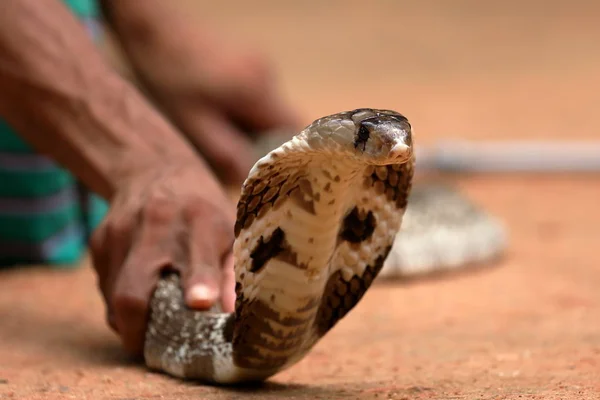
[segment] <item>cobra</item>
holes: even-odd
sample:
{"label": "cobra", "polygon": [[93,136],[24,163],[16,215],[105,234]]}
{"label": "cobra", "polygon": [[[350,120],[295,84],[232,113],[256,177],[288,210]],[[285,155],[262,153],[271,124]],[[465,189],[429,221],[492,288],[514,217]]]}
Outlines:
{"label": "cobra", "polygon": [[[404,238],[399,234],[412,186],[414,161],[412,129],[408,119],[393,110],[358,109],[320,118],[257,161],[243,185],[237,208],[234,250],[237,300],[234,313],[228,314],[214,310],[202,312],[187,309],[177,275],[168,275],[161,279],[152,297],[144,353],[147,366],[176,377],[222,384],[264,380],[301,360],[321,338],[355,307],[384,266],[393,247],[410,252],[412,236],[420,240],[421,228]],[[494,227],[475,210],[463,207],[461,216],[471,215],[468,226]],[[432,196],[465,205],[443,191]],[[499,244],[479,253],[482,258],[499,249]],[[416,225],[435,226],[431,220],[425,223],[415,214]],[[417,255],[416,259],[427,268],[431,264]],[[466,255],[455,253],[454,262],[461,261]],[[392,257],[397,264],[402,257],[397,254]],[[497,231],[489,229],[491,235],[500,237]]]}

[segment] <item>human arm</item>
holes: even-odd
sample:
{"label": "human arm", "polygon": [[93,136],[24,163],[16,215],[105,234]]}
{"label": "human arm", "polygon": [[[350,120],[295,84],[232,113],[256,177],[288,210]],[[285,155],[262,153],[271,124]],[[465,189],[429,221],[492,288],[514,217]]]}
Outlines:
{"label": "human arm", "polygon": [[245,178],[254,160],[251,141],[254,135],[270,131],[279,131],[298,127],[296,112],[287,103],[266,60],[257,52],[229,43],[208,28],[177,1],[148,0],[143,2],[102,0],[103,13],[135,74],[136,78],[164,112],[180,129],[200,153],[204,155],[225,182],[236,185]]}
{"label": "human arm", "polygon": [[132,85],[121,78],[106,64],[80,24],[59,0],[4,0],[0,6],[0,115],[38,151],[48,155],[67,168],[87,186],[110,201],[111,208],[101,227],[95,232],[92,249],[100,287],[106,301],[109,321],[122,337],[126,349],[134,353],[141,352],[149,298],[161,270],[165,267],[178,270],[183,276],[189,306],[208,307],[221,297],[224,309],[232,309],[231,258],[233,211],[227,197],[205,164],[182,137],[140,94]]}

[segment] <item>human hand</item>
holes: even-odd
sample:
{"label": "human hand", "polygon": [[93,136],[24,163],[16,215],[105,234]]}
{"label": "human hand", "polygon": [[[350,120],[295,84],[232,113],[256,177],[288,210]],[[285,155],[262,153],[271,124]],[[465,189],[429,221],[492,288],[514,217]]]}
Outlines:
{"label": "human hand", "polygon": [[[224,54],[224,49],[213,57],[207,58],[192,49],[183,51],[186,55],[184,75],[181,70],[172,66],[165,66],[149,84],[152,88],[153,96],[159,100],[159,105],[179,129],[184,132],[193,145],[211,165],[218,176],[227,184],[240,184],[247,175],[255,159],[252,140],[259,134],[295,129],[298,124],[296,116],[280,94],[272,73],[261,58],[251,53]],[[161,68],[159,63],[152,63],[154,70]],[[177,78],[164,76],[177,74]]]}
{"label": "human hand", "polygon": [[111,207],[108,214],[92,237],[91,248],[93,263],[98,275],[99,286],[107,307],[107,318],[110,325],[120,336],[126,350],[135,355],[142,354],[149,308],[149,301],[162,271],[167,270],[177,271],[181,275],[186,303],[190,308],[207,309],[218,303],[224,312],[233,312],[235,299],[232,248],[233,240],[234,208],[226,194],[199,160],[173,164],[159,163],[141,173],[134,174],[119,186],[111,202]]}
{"label": "human hand", "polygon": [[206,23],[192,18],[175,3],[156,0],[142,3],[106,2],[107,11],[119,41],[122,45],[142,88],[212,166],[216,173],[226,184],[239,185],[246,176],[255,159],[252,143],[253,136],[266,132],[295,131],[298,126],[298,118],[282,94],[269,63],[256,51],[226,42],[223,37],[205,28]]}

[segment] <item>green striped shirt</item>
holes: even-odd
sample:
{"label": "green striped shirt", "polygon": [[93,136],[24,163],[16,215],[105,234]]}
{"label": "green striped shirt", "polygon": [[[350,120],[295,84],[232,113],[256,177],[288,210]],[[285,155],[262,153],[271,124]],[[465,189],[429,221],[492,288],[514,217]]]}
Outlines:
{"label": "green striped shirt", "polygon": [[[0,266],[32,264],[50,264],[60,266],[76,266],[85,252],[90,234],[106,214],[108,206],[104,200],[84,187],[67,171],[46,157],[37,153],[4,121],[0,120]],[[101,36],[99,7],[96,0],[62,0],[86,27],[89,33],[95,40],[99,40]]]}

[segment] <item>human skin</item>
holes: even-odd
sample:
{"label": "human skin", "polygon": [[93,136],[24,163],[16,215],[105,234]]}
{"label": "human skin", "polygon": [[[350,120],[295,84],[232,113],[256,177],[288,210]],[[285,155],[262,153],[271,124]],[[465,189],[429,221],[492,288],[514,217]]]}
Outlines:
{"label": "human skin", "polygon": [[[157,65],[155,69],[144,69],[144,51],[135,50],[134,38],[140,31],[124,28],[129,24],[139,27],[137,22],[120,18],[121,13],[134,12],[128,9],[106,8],[122,42],[149,91],[164,102],[177,125],[187,127],[186,138],[131,84],[123,79],[106,63],[78,21],[59,0],[4,0],[0,17],[0,115],[40,152],[48,155],[68,169],[88,187],[110,201],[109,213],[95,232],[91,242],[91,251],[100,289],[106,304],[108,322],[119,335],[126,350],[135,355],[141,355],[150,297],[162,270],[171,269],[181,273],[187,304],[192,308],[205,309],[217,304],[225,311],[232,311],[234,302],[232,254],[234,207],[207,163],[195,150],[199,149],[214,168],[221,168],[232,162],[227,140],[236,141],[241,149],[247,139],[237,131],[224,134],[232,123],[224,115],[234,116],[241,126],[267,128],[273,123],[251,123],[253,118],[260,120],[252,111],[236,111],[243,103],[227,103],[227,98],[236,97],[235,84],[205,87],[199,82],[195,92],[187,92],[185,80],[174,80],[166,65]],[[230,181],[237,181],[249,160],[244,160],[227,176]],[[233,82],[225,75],[212,79],[208,76],[202,79],[187,75],[187,81]],[[193,113],[194,105],[208,118],[198,123]],[[143,6],[152,2],[110,2],[111,4]],[[243,123],[245,113],[252,116]],[[204,74],[217,73],[209,69]],[[257,92],[268,93],[258,87]]]}
{"label": "human skin", "polygon": [[298,127],[298,117],[279,92],[273,75],[263,57],[256,50],[250,50],[226,42],[207,30],[184,10],[178,1],[148,0],[143,2],[102,0],[101,5],[107,21],[130,64],[135,76],[156,103],[186,136],[190,142],[213,167],[218,176],[228,184],[240,185],[254,162],[251,143],[252,136],[262,133]]}

